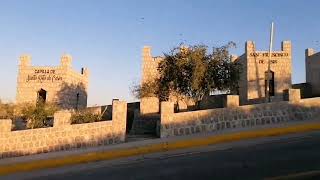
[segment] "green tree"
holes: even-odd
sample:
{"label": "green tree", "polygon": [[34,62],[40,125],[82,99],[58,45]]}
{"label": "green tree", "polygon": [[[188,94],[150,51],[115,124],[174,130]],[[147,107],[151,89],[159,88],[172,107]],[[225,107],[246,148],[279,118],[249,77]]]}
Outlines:
{"label": "green tree", "polygon": [[159,86],[158,81],[156,78],[154,81],[150,81],[146,82],[141,85],[136,85],[135,83],[132,87],[131,91],[134,95],[136,98],[140,99],[144,97],[157,97],[159,93]]}
{"label": "green tree", "polygon": [[31,129],[38,128],[48,127],[50,119],[54,119],[53,118],[54,113],[59,109],[54,104],[46,103],[40,101],[35,105],[31,104],[27,104],[22,108],[21,113],[22,117],[27,121],[27,128]]}
{"label": "green tree", "polygon": [[13,119],[15,118],[15,114],[14,111],[15,105],[12,103],[2,103],[0,99],[0,119]]}
{"label": "green tree", "polygon": [[228,49],[235,47],[235,43],[230,42],[222,47],[214,47],[211,52],[208,51],[208,47],[204,45],[184,46],[179,46],[174,48],[168,53],[164,53],[164,59],[160,62],[158,67],[159,77],[152,82],[143,84],[134,88],[136,96],[140,98],[142,97],[155,96],[159,97],[160,101],[167,101],[173,94],[178,98],[185,97],[192,98],[198,105],[205,95],[209,95],[210,92],[219,91],[224,91],[235,92],[238,86],[239,75],[241,69],[240,65],[231,61],[231,57]]}
{"label": "green tree", "polygon": [[81,111],[77,111],[72,114],[71,119],[71,123],[74,124],[90,123],[95,122],[101,121],[102,119],[101,115],[97,114],[94,114],[88,111],[83,110]]}

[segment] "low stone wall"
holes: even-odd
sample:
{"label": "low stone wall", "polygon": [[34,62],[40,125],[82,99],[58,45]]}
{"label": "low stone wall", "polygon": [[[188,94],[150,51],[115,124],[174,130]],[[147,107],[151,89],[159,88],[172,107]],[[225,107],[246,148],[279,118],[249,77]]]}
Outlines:
{"label": "low stone wall", "polygon": [[300,83],[298,84],[292,84],[292,88],[295,89],[300,89],[301,94],[301,98],[310,98],[314,97],[312,95],[312,88],[311,84],[307,83]]}
{"label": "low stone wall", "polygon": [[159,99],[156,97],[143,97],[142,99],[141,97],[140,108],[140,113],[141,115],[152,114],[159,113],[160,108],[159,105]]}
{"label": "low stone wall", "polygon": [[300,99],[300,92],[296,89],[290,89],[288,95],[288,101],[251,105],[239,106],[239,98],[236,96],[228,96],[227,101],[227,108],[222,108],[178,113],[174,113],[173,103],[169,102],[163,102],[161,105],[161,116],[160,135],[163,139],[165,137],[186,135],[204,132],[209,132],[233,128],[239,128],[260,126],[291,121],[311,120],[317,118],[320,120],[320,98]]}
{"label": "low stone wall", "polygon": [[103,105],[105,106],[100,106],[88,107],[83,110],[89,112],[91,112],[89,113],[100,115],[103,113],[102,118],[104,120],[112,119],[112,105]]}
{"label": "low stone wall", "polygon": [[226,99],[228,94],[218,94],[220,95],[215,95],[205,96],[200,102],[200,109],[204,110],[205,109],[223,108],[225,104]]}
{"label": "low stone wall", "polygon": [[55,151],[67,150],[77,148],[97,146],[125,142],[127,106],[126,102],[118,101],[113,103],[112,120],[92,123],[78,124],[71,125],[70,119],[71,117],[71,113],[67,111],[60,111],[54,114],[54,126],[50,128],[33,129],[20,131],[11,131],[12,122],[10,119],[4,120],[0,120],[0,158],[22,156],[31,154],[44,153]]}

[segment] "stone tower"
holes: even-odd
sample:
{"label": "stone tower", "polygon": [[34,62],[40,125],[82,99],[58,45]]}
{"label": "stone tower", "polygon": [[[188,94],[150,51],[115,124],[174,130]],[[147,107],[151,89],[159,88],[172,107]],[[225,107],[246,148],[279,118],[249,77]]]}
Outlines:
{"label": "stone tower", "polygon": [[[247,41],[245,45],[245,53],[236,59],[235,58],[235,62],[239,62],[242,66],[242,72],[240,78],[239,86],[239,90],[240,100],[241,104],[245,104],[258,103],[265,102],[266,92],[266,83],[268,66],[269,52],[267,51],[257,51],[254,41]],[[291,63],[292,65],[291,41],[282,41],[282,47],[280,51],[273,51],[271,57],[271,74],[269,75],[270,79],[270,95],[272,101],[279,101],[283,100],[283,91],[291,88],[291,76],[292,70]]]}
{"label": "stone tower", "polygon": [[61,61],[60,65],[55,67],[49,66],[31,66],[31,56],[27,55],[22,55],[20,58],[19,69],[17,82],[17,86],[16,103],[32,103],[34,104],[39,101],[50,102],[55,103],[62,108],[67,109],[74,109],[83,108],[87,106],[87,96],[89,73],[88,69],[83,69],[81,73],[76,72],[72,68],[72,57],[69,55],[64,55],[61,57]]}
{"label": "stone tower", "polygon": [[[151,47],[149,46],[144,46],[142,52],[142,70],[141,85],[145,83],[151,82],[158,77],[158,73],[157,68],[159,63],[164,58],[160,57],[152,57],[151,51]],[[156,97],[143,97],[142,99],[141,97],[140,108],[140,114],[142,115],[159,113],[160,109],[159,99]]]}
{"label": "stone tower", "polygon": [[309,48],[305,50],[305,56],[306,74],[306,82],[310,84],[311,84],[312,90],[312,96],[320,96],[320,52],[318,52],[316,53],[313,49]]}

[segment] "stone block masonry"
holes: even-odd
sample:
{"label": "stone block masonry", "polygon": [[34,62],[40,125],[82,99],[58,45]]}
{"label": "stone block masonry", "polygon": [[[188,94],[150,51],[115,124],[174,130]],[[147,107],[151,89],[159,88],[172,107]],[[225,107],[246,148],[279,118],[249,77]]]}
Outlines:
{"label": "stone block masonry", "polygon": [[[147,46],[146,45],[143,49],[142,54],[142,71],[141,86],[145,83],[150,83],[154,81],[159,75],[157,69],[158,65],[162,60],[164,58],[158,57],[152,57],[151,51],[151,47]],[[140,113],[141,115],[159,113],[159,99],[156,97],[143,97],[142,99],[141,97],[140,108]]]}
{"label": "stone block masonry", "polygon": [[126,102],[120,101],[113,102],[112,120],[92,123],[78,124],[71,125],[70,119],[71,113],[67,111],[60,111],[54,114],[54,126],[49,128],[43,128],[18,131],[11,131],[11,120],[0,120],[0,159],[3,158],[21,156],[33,154],[43,153],[73,149],[78,148],[98,146],[119,143],[125,141],[126,127],[127,106]]}
{"label": "stone block masonry", "polygon": [[315,50],[309,48],[305,50],[305,56],[306,74],[306,82],[311,85],[312,89],[312,95],[315,96],[320,96],[320,52],[315,52]]}
{"label": "stone block masonry", "polygon": [[271,72],[268,76],[267,70],[268,72],[269,52],[267,51],[258,51],[254,42],[252,41],[247,41],[245,47],[245,53],[238,57],[232,57],[232,60],[242,65],[241,70],[239,85],[240,104],[243,105],[259,103],[264,103],[266,100],[267,77],[269,76],[270,84],[269,92],[271,97],[271,102],[282,101],[283,93],[284,90],[291,88],[291,78],[292,70],[291,66],[292,62],[291,41],[283,41],[281,44],[281,51],[273,51],[271,55],[270,68]]}
{"label": "stone block masonry", "polygon": [[17,88],[16,103],[35,103],[41,99],[46,102],[56,103],[60,107],[64,109],[74,109],[85,108],[87,105],[87,95],[89,79],[89,73],[88,69],[84,68],[82,69],[81,74],[72,69],[72,57],[69,55],[63,55],[59,66],[31,66],[31,56],[27,55],[24,55],[20,57],[19,71],[17,81]]}
{"label": "stone block masonry", "polygon": [[161,107],[161,117],[160,134],[161,138],[193,134],[207,132],[220,131],[225,129],[238,128],[243,128],[268,125],[269,124],[274,124],[292,121],[315,120],[320,117],[320,98],[300,99],[300,94],[299,90],[289,90],[289,101],[276,102],[270,103],[252,105],[238,106],[234,103],[235,97],[227,98],[233,102],[231,107],[214,109],[194,111],[177,113],[174,113],[174,104],[171,102],[162,102]]}

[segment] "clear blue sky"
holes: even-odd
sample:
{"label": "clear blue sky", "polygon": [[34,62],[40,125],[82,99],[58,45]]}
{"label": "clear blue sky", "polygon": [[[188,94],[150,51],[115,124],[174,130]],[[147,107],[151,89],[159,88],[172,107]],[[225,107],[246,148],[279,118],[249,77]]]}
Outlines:
{"label": "clear blue sky", "polygon": [[259,50],[268,50],[269,27],[272,19],[275,23],[275,48],[279,49],[281,40],[291,40],[293,44],[293,83],[305,82],[304,49],[310,47],[320,50],[320,32],[319,13],[320,1],[286,0],[273,1],[267,0],[236,1],[192,0],[114,0],[89,0],[85,1],[77,0],[19,0],[0,0],[0,63],[0,80],[1,84],[0,99],[15,100],[18,57],[22,54],[27,53],[32,55],[33,65],[58,65],[62,54],[67,53],[72,54],[74,67],[79,70],[83,65],[91,70],[89,97],[89,105],[110,103],[112,98],[119,98],[129,101],[134,101],[129,89],[133,82],[139,82],[141,71],[141,50],[144,45],[151,45],[153,49],[153,55],[160,55],[181,42],[189,44],[203,43],[210,46],[221,45],[229,41],[234,41],[239,46],[232,52],[239,55],[244,52],[244,44],[246,40],[254,40]]}

